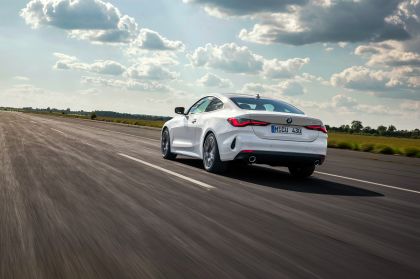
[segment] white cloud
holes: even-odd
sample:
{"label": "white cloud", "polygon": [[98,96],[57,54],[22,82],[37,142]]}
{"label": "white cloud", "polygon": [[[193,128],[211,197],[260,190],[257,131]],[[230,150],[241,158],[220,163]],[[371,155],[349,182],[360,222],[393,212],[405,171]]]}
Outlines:
{"label": "white cloud", "polygon": [[25,22],[33,28],[37,28],[41,26],[51,26],[69,31],[70,36],[83,39],[87,39],[98,42],[109,42],[113,43],[122,42],[127,42],[133,37],[137,35],[137,24],[134,19],[126,15],[122,15],[118,8],[107,2],[99,0],[32,0],[27,3],[26,7],[21,10],[20,14],[25,20]]}
{"label": "white cloud", "polygon": [[162,65],[154,63],[146,62],[136,64],[128,68],[125,74],[128,78],[143,80],[171,80],[176,79],[180,76],[178,73],[171,71]]}
{"label": "white cloud", "polygon": [[394,41],[390,41],[382,43],[374,43],[367,45],[362,45],[358,46],[355,50],[355,55],[366,56],[370,58],[367,65],[372,66],[383,65],[392,67],[407,66],[413,66],[420,67],[420,55],[417,53],[409,51],[405,51],[402,43]]}
{"label": "white cloud", "polygon": [[219,69],[233,73],[257,73],[261,71],[263,66],[263,58],[260,56],[253,53],[245,46],[239,46],[234,43],[230,43],[219,46],[211,44],[208,44],[204,47],[200,47],[195,50],[193,54],[188,54],[187,56],[193,66],[202,66],[210,68]]}
{"label": "white cloud", "polygon": [[293,58],[285,60],[273,59],[269,60],[265,59],[261,56],[254,53],[246,46],[239,46],[234,43],[230,43],[219,46],[210,44],[208,44],[204,47],[197,48],[192,54],[188,54],[187,56],[193,66],[217,69],[232,73],[257,74],[261,74],[263,77],[271,79],[279,79],[293,77],[304,65],[309,63],[310,59],[308,58]]}
{"label": "white cloud", "polygon": [[268,60],[264,60],[263,72],[263,76],[270,79],[283,78],[291,77],[297,74],[297,73],[304,65],[309,63],[310,59],[308,58],[293,58],[284,61],[276,59]]}
{"label": "white cloud", "polygon": [[88,84],[98,86],[103,86],[129,90],[135,91],[148,92],[156,92],[154,91],[164,92],[172,90],[167,86],[160,83],[154,81],[150,82],[141,82],[134,80],[130,79],[126,80],[118,79],[107,79],[97,76],[93,77],[89,76],[83,76],[81,80],[82,84]]}
{"label": "white cloud", "polygon": [[225,79],[218,76],[214,74],[208,73],[196,81],[198,82],[197,83],[202,86],[211,87],[225,88],[232,87],[232,83],[229,79]]}
{"label": "white cloud", "polygon": [[93,43],[128,44],[134,47],[150,50],[183,50],[185,46],[181,41],[171,41],[165,38],[155,31],[144,28],[140,29],[135,19],[127,15],[123,15],[115,6],[108,2],[100,0],[32,0],[20,11],[20,16],[24,18],[26,23],[33,28],[38,28],[41,26],[50,26],[66,30],[71,38],[87,40]]}
{"label": "white cloud", "polygon": [[376,70],[361,66],[353,66],[346,69],[339,73],[332,75],[330,82],[333,85],[361,91],[367,91],[372,92],[379,96],[397,98],[401,98],[420,99],[420,78],[418,74],[418,71],[409,67],[405,67],[393,68],[389,70]]}
{"label": "white cloud", "polygon": [[13,79],[19,81],[28,81],[31,79],[25,76],[14,76]]}
{"label": "white cloud", "polygon": [[150,50],[167,51],[178,51],[176,50],[182,51],[185,49],[185,45],[180,41],[172,41],[162,36],[158,33],[152,30],[148,29],[141,29],[140,33],[136,39],[133,42],[131,46],[133,48],[138,48]]}
{"label": "white cloud", "polygon": [[298,82],[293,80],[285,80],[275,84],[250,83],[245,84],[240,91],[244,93],[255,94],[259,93],[264,94],[268,96],[276,96],[280,95],[285,96],[296,96],[304,94],[305,90],[302,85]]}
{"label": "white cloud", "polygon": [[80,62],[76,57],[60,53],[54,53],[54,56],[58,58],[57,62],[54,66],[54,69],[67,70],[77,70],[95,73],[101,74],[112,75],[119,75],[123,74],[126,69],[124,66],[117,62],[109,60],[98,60],[91,64],[85,63]]}

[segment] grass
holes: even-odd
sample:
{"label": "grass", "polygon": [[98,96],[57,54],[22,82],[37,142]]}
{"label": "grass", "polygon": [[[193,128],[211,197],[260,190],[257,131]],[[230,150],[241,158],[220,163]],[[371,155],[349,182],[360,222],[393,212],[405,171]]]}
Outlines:
{"label": "grass", "polygon": [[384,154],[397,154],[412,157],[416,157],[420,158],[420,139],[399,138],[393,137],[372,136],[362,135],[349,134],[345,133],[329,133],[328,146],[334,148],[357,150],[366,152],[370,152]]}

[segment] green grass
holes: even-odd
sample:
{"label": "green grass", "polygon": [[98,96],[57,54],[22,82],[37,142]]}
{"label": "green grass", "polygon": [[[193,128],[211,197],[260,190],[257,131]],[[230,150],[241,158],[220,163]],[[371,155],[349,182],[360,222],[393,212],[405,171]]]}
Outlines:
{"label": "green grass", "polygon": [[328,146],[334,148],[349,149],[354,150],[358,150],[366,152],[371,152],[385,154],[397,154],[412,157],[420,157],[420,139],[399,138],[393,137],[372,136],[362,135],[358,135],[342,133],[329,133]]}

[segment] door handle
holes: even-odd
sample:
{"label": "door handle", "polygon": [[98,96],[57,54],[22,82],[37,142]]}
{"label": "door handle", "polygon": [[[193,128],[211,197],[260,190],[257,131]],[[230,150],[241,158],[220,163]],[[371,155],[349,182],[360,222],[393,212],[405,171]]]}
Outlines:
{"label": "door handle", "polygon": [[197,119],[193,119],[192,122],[194,125],[196,123]]}

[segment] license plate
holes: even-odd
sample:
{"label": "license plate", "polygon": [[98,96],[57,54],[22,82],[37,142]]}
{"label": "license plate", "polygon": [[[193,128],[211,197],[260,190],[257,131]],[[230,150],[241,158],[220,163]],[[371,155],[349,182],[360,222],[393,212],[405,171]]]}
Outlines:
{"label": "license plate", "polygon": [[271,125],[271,131],[272,133],[289,134],[301,135],[302,133],[302,128],[290,126],[276,125]]}

